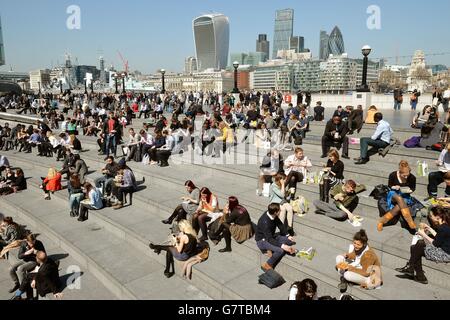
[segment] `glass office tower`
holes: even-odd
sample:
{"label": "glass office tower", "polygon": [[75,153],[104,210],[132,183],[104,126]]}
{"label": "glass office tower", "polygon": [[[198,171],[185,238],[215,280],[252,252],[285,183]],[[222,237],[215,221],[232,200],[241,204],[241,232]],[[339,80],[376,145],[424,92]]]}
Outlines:
{"label": "glass office tower", "polygon": [[288,50],[290,47],[290,40],[293,35],[294,9],[285,9],[276,11],[275,28],[274,34],[273,49],[273,53],[272,57],[273,59],[277,58],[277,54],[279,50]]}

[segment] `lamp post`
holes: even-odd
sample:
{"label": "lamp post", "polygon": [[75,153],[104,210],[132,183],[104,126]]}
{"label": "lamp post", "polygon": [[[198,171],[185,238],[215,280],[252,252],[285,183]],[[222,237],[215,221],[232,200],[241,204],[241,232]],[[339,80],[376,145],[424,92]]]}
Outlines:
{"label": "lamp post", "polygon": [[41,95],[41,83],[42,82],[38,81],[38,87],[39,91],[38,92],[40,97]]}
{"label": "lamp post", "polygon": [[118,78],[117,74],[113,74],[112,76],[112,80],[113,78],[115,82],[115,94],[119,94],[118,87]]}
{"label": "lamp post", "polygon": [[121,75],[122,77],[122,93],[124,94],[126,93],[125,80],[126,75],[125,73]]}
{"label": "lamp post", "polygon": [[235,61],[233,64],[234,70],[234,88],[232,93],[237,94],[239,94],[240,93],[238,87],[238,74],[239,62]]}
{"label": "lamp post", "polygon": [[60,92],[62,95],[63,93],[63,85],[62,80],[59,80]]}
{"label": "lamp post", "polygon": [[362,48],[362,53],[364,57],[363,62],[363,66],[362,83],[360,87],[357,91],[360,92],[370,92],[369,86],[368,86],[367,82],[368,62],[368,57],[370,54],[372,50],[370,46],[367,45]]}
{"label": "lamp post", "polygon": [[92,95],[94,92],[94,83],[95,82],[91,81],[91,89],[90,87],[91,90]]}
{"label": "lamp post", "polygon": [[164,94],[166,93],[165,86],[165,75],[166,71],[165,69],[161,69],[160,71],[162,76],[162,88],[161,93]]}

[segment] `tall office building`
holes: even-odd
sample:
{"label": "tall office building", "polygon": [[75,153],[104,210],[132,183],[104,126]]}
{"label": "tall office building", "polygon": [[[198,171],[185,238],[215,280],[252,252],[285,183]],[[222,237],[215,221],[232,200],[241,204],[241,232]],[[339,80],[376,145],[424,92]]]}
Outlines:
{"label": "tall office building", "polygon": [[192,57],[187,57],[185,60],[185,66],[184,70],[185,74],[191,74],[197,71],[197,60],[196,58],[191,56]]}
{"label": "tall office building", "polygon": [[325,31],[321,31],[320,34],[320,46],[319,59],[322,60],[327,60],[329,55],[329,49],[328,51],[329,43],[329,36],[327,32]]}
{"label": "tall office building", "polygon": [[256,43],[256,52],[264,53],[265,54],[265,58],[264,61],[268,60],[270,57],[270,43],[267,39],[267,35],[265,34],[259,34],[258,39]]}
{"label": "tall office building", "polygon": [[100,81],[101,83],[105,83],[107,82],[106,75],[105,65],[105,61],[103,57],[104,56],[100,56],[99,60],[100,68]]}
{"label": "tall office building", "polygon": [[5,64],[5,54],[4,50],[3,37],[2,32],[1,17],[0,20],[0,66],[1,66]]}
{"label": "tall office building", "polygon": [[227,65],[229,52],[229,18],[222,14],[207,14],[194,19],[193,22],[193,27],[197,64],[197,70],[202,71],[209,68],[220,70],[225,69]]}
{"label": "tall office building", "polygon": [[343,37],[341,32],[339,28],[336,26],[331,33],[329,39],[329,47],[328,45],[329,54],[337,55],[341,55],[345,53],[345,49]]}
{"label": "tall office building", "polygon": [[300,53],[304,52],[304,37],[296,36],[290,38],[290,45],[289,49],[291,50],[295,50],[295,53]]}
{"label": "tall office building", "polygon": [[294,11],[293,9],[285,9],[276,11],[275,26],[273,46],[273,53],[272,57],[273,59],[277,58],[277,54],[279,50],[285,50],[289,49],[290,45],[290,39],[293,35],[293,31]]}

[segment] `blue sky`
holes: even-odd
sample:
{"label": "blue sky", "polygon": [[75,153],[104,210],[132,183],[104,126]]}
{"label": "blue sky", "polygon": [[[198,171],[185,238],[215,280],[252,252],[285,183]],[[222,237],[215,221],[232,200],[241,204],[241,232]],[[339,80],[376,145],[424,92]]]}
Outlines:
{"label": "blue sky", "polygon": [[[98,64],[98,57],[102,51],[108,66],[112,63],[117,67],[122,66],[116,51],[120,50],[129,61],[130,69],[150,73],[162,68],[172,71],[182,71],[184,64],[184,58],[195,53],[192,32],[192,19],[204,13],[219,12],[230,17],[230,52],[254,51],[257,35],[261,33],[267,33],[272,46],[275,13],[276,9],[291,8],[295,9],[294,34],[305,36],[305,46],[311,49],[314,56],[318,56],[320,30],[330,31],[337,24],[343,33],[346,49],[351,57],[360,56],[360,48],[367,43],[374,48],[372,57],[410,56],[417,48],[429,53],[450,52],[449,23],[450,2],[439,0],[420,1],[392,0],[345,0],[297,1],[281,0],[272,1],[252,0],[176,0],[154,1],[131,0],[127,1],[87,0],[3,0],[0,4],[0,10],[7,63],[1,70],[9,69],[10,64],[17,72],[55,65],[63,60],[64,52],[69,52],[78,59],[79,64]],[[69,5],[78,5],[81,9],[81,30],[70,30],[66,28],[67,15],[66,10]],[[381,9],[381,30],[370,30],[365,26],[368,16],[366,12],[368,5],[378,5]],[[450,64],[450,55],[427,57],[427,62]],[[410,63],[409,59],[400,59],[400,63]],[[393,58],[389,63],[396,63]]]}

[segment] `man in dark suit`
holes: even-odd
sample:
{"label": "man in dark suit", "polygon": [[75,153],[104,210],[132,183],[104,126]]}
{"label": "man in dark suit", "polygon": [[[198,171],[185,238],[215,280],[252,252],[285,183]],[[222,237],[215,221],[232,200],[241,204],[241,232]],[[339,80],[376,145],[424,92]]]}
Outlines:
{"label": "man in dark suit", "polygon": [[362,105],[358,105],[356,109],[351,111],[351,112],[348,118],[348,129],[350,130],[349,135],[353,134],[356,129],[359,134],[364,124],[364,114],[363,110]]}
{"label": "man in dark suit", "polygon": [[341,117],[336,116],[327,123],[324,134],[322,138],[322,154],[321,158],[328,158],[328,153],[331,147],[334,147],[338,149],[343,148],[342,157],[349,160],[348,151],[349,153],[349,140],[347,136],[348,128],[346,124],[347,123],[343,123]]}
{"label": "man in dark suit", "polygon": [[[278,217],[280,213],[280,204],[269,204],[268,210],[261,217],[258,222],[256,230],[255,238],[258,247],[263,253],[267,253],[270,257],[268,261],[261,266],[262,271],[267,271],[275,268],[284,256],[286,254],[294,255],[298,252],[293,246],[295,245],[295,241],[293,237],[289,235],[287,229]],[[275,233],[277,228],[281,231],[278,235]]]}
{"label": "man in dark suit", "polygon": [[314,109],[314,121],[320,122],[324,120],[324,117],[325,109],[322,105],[322,103],[320,100],[318,103],[317,101],[317,105]]}
{"label": "man in dark suit", "polygon": [[61,283],[58,271],[58,265],[50,258],[48,258],[45,252],[39,251],[36,255],[36,260],[39,266],[38,271],[29,273],[22,283],[19,290],[16,293],[14,299],[21,299],[22,294],[26,292],[27,299],[32,299],[33,295],[33,289],[36,289],[39,296],[44,297],[51,292],[56,299],[61,299],[63,295],[61,292]]}

